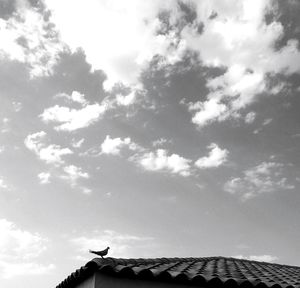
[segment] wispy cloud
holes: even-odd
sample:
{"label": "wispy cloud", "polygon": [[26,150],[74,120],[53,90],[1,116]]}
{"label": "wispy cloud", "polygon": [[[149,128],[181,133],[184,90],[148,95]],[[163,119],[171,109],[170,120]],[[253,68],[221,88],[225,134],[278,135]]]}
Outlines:
{"label": "wispy cloud", "polygon": [[0,176],[0,188],[3,189],[7,189],[8,187],[8,186],[3,178]]}
{"label": "wispy cloud", "polygon": [[85,95],[77,91],[73,91],[70,95],[65,93],[60,93],[54,96],[54,98],[63,98],[69,100],[71,102],[79,103],[83,105],[89,104],[87,103],[89,102],[85,99]]}
{"label": "wispy cloud", "polygon": [[283,164],[274,162],[262,162],[262,163],[252,168],[248,169],[243,172],[243,176],[234,178],[226,182],[223,189],[231,194],[236,194],[240,196],[243,201],[253,198],[261,194],[273,192],[277,190],[284,190],[295,189],[294,185],[290,184],[289,183],[286,177],[283,176],[282,170],[285,166]]}
{"label": "wispy cloud", "polygon": [[82,138],[81,139],[77,141],[73,140],[72,141],[71,146],[72,144],[72,147],[76,148],[80,148],[84,142],[85,140],[86,139]]}
{"label": "wispy cloud", "polygon": [[152,142],[152,146],[155,147],[160,147],[166,144],[171,144],[172,142],[172,141],[162,137],[163,138],[160,138]]}
{"label": "wispy cloud", "polygon": [[108,246],[110,247],[109,254],[113,257],[132,257],[144,255],[148,253],[152,250],[153,246],[155,246],[154,242],[154,238],[129,234],[125,233],[125,234],[115,231],[111,230],[106,230],[102,231],[94,231],[90,233],[86,236],[75,237],[69,240],[76,247],[78,252],[82,255],[88,252],[89,249],[96,250],[102,250]]}
{"label": "wispy cloud", "polygon": [[38,174],[38,177],[40,181],[40,184],[46,184],[50,183],[50,179],[51,175],[49,172],[42,172]]}
{"label": "wispy cloud", "polygon": [[61,176],[61,178],[66,180],[70,182],[72,186],[75,186],[77,183],[78,179],[87,179],[91,176],[88,173],[83,171],[81,167],[78,167],[74,165],[68,165],[70,166],[65,166],[63,169],[64,175]]}
{"label": "wispy cloud", "polygon": [[32,274],[30,275],[44,274],[48,273],[55,268],[54,264],[46,264],[46,265],[39,263],[38,257],[47,250],[48,239],[42,236],[38,233],[34,233],[18,228],[14,223],[4,219],[0,219],[0,277],[9,278],[20,275],[25,275]]}
{"label": "wispy cloud", "polygon": [[233,256],[234,258],[243,259],[254,261],[267,262],[274,262],[278,261],[279,258],[276,256],[269,255],[265,254],[266,255],[253,255],[247,256],[239,255]]}

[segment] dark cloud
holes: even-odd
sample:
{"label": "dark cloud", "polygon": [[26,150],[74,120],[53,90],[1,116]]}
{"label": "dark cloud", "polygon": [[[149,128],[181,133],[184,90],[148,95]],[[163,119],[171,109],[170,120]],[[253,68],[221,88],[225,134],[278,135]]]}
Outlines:
{"label": "dark cloud", "polygon": [[158,18],[163,25],[160,28],[157,32],[157,34],[166,34],[170,31],[175,31],[178,33],[187,25],[199,25],[199,30],[198,28],[199,33],[203,31],[203,24],[199,23],[201,24],[196,23],[197,18],[197,14],[195,5],[192,4],[194,3],[186,3],[182,1],[178,1],[177,5],[177,9],[181,14],[181,16],[179,20],[178,18],[176,23],[171,23],[172,12],[168,10],[164,10],[162,11],[158,14]]}
{"label": "dark cloud", "polygon": [[12,15],[16,10],[16,0],[0,0],[0,18],[2,18],[6,20],[12,16]]}
{"label": "dark cloud", "polygon": [[[18,6],[18,2],[15,0],[0,0],[0,18],[2,18],[5,20],[9,19],[10,17],[14,15],[15,12],[17,12]],[[43,1],[39,0],[27,0],[27,4],[28,3],[30,7],[37,9],[40,13],[46,12],[46,7]]]}
{"label": "dark cloud", "polygon": [[[276,21],[280,22],[283,26],[284,30],[284,34],[276,43],[275,48],[279,49],[286,45],[290,39],[295,39],[300,40],[300,20],[299,16],[300,12],[300,2],[296,0],[286,0],[288,1],[273,0],[272,2],[274,8],[265,15],[265,22],[270,23]],[[300,46],[297,47],[300,49]]]}
{"label": "dark cloud", "polygon": [[93,72],[91,65],[87,63],[85,53],[80,49],[72,53],[67,52],[60,55],[60,60],[53,70],[53,75],[48,78],[44,80],[46,85],[52,90],[54,94],[61,92],[70,93],[75,90],[86,95],[87,100],[100,102],[104,97],[105,93],[102,85],[106,78],[104,72],[100,70],[94,70]]}
{"label": "dark cloud", "polygon": [[[222,75],[226,70],[221,68],[206,67],[199,61],[196,53],[187,52],[183,60],[173,65],[169,65],[161,67],[160,63],[163,62],[163,58],[157,57],[152,61],[148,70],[143,73],[142,77],[142,81],[148,93],[155,97],[159,94],[156,92],[160,90],[160,94],[166,92],[166,95],[170,95],[170,101],[177,103],[183,100],[187,102],[193,102],[206,99],[206,97],[209,92],[208,88],[206,87],[207,79]],[[165,97],[159,97],[156,99],[165,99]]]}
{"label": "dark cloud", "polygon": [[189,22],[190,24],[193,23],[197,18],[197,14],[195,5],[192,4],[194,3],[185,3],[181,1],[179,1],[178,6],[179,8],[182,13],[182,21],[183,21],[188,24]]}

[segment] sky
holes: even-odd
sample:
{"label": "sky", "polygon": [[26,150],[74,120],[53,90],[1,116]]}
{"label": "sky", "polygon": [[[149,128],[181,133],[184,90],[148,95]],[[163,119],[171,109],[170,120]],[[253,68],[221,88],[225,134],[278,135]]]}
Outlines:
{"label": "sky", "polygon": [[0,0],[0,261],[0,287],[54,287],[93,257],[87,249],[100,250],[110,245],[109,256],[130,258],[227,256],[300,266],[300,197],[299,193],[300,183],[300,3],[296,0],[206,0],[198,1],[154,0],[148,1],[124,0]]}

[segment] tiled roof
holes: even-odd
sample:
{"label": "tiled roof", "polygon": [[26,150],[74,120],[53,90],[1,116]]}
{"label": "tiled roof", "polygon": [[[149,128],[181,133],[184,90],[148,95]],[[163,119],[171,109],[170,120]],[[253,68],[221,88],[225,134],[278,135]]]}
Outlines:
{"label": "tiled roof", "polygon": [[233,288],[266,288],[270,287],[275,288],[287,288],[300,287],[300,267],[261,262],[231,258],[219,257],[209,257],[205,258],[171,258],[139,259],[95,258],[73,273],[55,288],[67,288],[74,287],[79,283],[97,271],[115,276],[162,281],[170,281],[184,283],[204,287],[224,288],[228,287]]}

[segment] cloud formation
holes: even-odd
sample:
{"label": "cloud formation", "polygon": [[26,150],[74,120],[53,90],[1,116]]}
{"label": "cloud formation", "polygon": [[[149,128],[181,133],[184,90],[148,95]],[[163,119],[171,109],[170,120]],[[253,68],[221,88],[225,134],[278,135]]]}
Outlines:
{"label": "cloud formation", "polygon": [[56,165],[64,163],[62,156],[73,154],[73,151],[68,148],[63,148],[62,149],[60,145],[53,144],[47,145],[43,142],[45,137],[46,137],[46,133],[43,131],[39,131],[41,132],[34,133],[27,136],[24,141],[26,147],[30,150],[34,152],[39,158],[47,163],[58,164]]}
{"label": "cloud formation", "polygon": [[73,91],[71,94],[71,95],[64,93],[60,93],[54,96],[54,98],[64,98],[70,101],[71,102],[75,102],[79,103],[83,105],[85,105],[89,102],[85,99],[85,95],[77,91]]}
{"label": "cloud formation", "polygon": [[204,157],[199,158],[195,163],[196,166],[201,169],[212,168],[216,168],[220,166],[226,162],[229,153],[227,149],[221,149],[217,144],[213,143],[211,143],[207,148],[211,150],[209,153],[209,155]]}
{"label": "cloud formation", "polygon": [[186,177],[191,175],[191,169],[190,164],[191,160],[185,158],[177,154],[168,155],[168,151],[164,149],[158,149],[154,152],[148,152],[138,156],[134,157],[134,161],[146,170],[151,171],[164,171],[169,172],[173,174],[178,174],[182,176]]}
{"label": "cloud formation", "polygon": [[29,275],[27,274],[35,275],[48,273],[55,268],[54,264],[44,265],[38,262],[38,258],[42,253],[46,251],[48,240],[37,233],[32,233],[28,231],[19,229],[14,223],[4,219],[0,219],[0,277],[9,278],[20,275]]}
{"label": "cloud formation", "polygon": [[83,179],[87,179],[91,176],[88,173],[83,171],[81,167],[78,167],[74,165],[64,166],[63,170],[65,174],[65,175],[60,176],[64,179],[69,180],[72,185],[76,185],[78,179],[83,178]]}
{"label": "cloud formation", "polygon": [[137,95],[136,97],[136,91],[134,91],[130,92],[128,95],[124,95],[126,96],[120,94],[116,95],[116,101],[118,105],[123,106],[128,106],[133,104],[134,103],[135,103]]}
{"label": "cloud formation", "polygon": [[0,188],[3,189],[7,189],[8,187],[8,185],[7,185],[2,177],[0,177]]}
{"label": "cloud formation", "polygon": [[6,58],[27,64],[32,77],[48,75],[52,73],[52,69],[59,59],[59,54],[67,48],[60,40],[57,33],[50,21],[39,12],[38,9],[32,9],[32,8],[27,0],[22,1],[16,1],[16,11],[7,20],[0,18],[0,36],[1,40],[0,47],[0,59]]}
{"label": "cloud formation", "polygon": [[226,68],[226,72],[218,77],[213,77],[206,82],[210,91],[205,100],[190,104],[190,110],[196,110],[191,121],[201,127],[215,121],[222,121],[231,117],[240,117],[240,111],[255,101],[260,94],[267,91],[269,74],[283,73],[287,75],[300,72],[300,52],[298,48],[298,39],[290,39],[286,45],[277,50],[274,43],[283,37],[284,29],[281,23],[275,20],[270,23],[266,22],[265,15],[271,12],[276,14],[276,10],[271,1],[263,0],[251,2],[245,0],[241,1],[230,1],[230,12],[226,5],[221,4],[217,1],[194,1],[197,12],[197,18],[204,26],[203,33],[197,33],[197,26],[189,25],[182,30],[181,36],[186,42],[187,47],[198,52],[201,60],[206,65],[213,67]]}
{"label": "cloud formation", "polygon": [[[55,22],[64,40],[72,49],[76,49],[81,46],[87,55],[87,60],[91,63],[94,69],[102,69],[108,77],[104,84],[105,89],[111,89],[115,83],[120,82],[128,86],[136,87],[140,86],[139,78],[142,71],[147,68],[154,56],[161,55],[165,60],[160,64],[173,64],[181,60],[184,54],[185,48],[185,42],[178,37],[177,28],[167,29],[168,25],[159,16],[162,12],[166,11],[171,14],[170,21],[173,25],[180,19],[181,11],[176,1],[162,1],[156,0],[149,2],[135,0],[125,3],[121,0],[105,1],[97,1],[89,0],[84,5],[79,1],[62,1],[53,0],[45,2],[52,11],[52,15],[51,19]],[[65,21],[65,16],[68,12],[68,22]],[[101,35],[101,37],[95,39],[94,35]],[[68,10],[71,4],[72,10]],[[160,31],[165,31],[165,33],[160,33]]]}
{"label": "cloud formation", "polygon": [[245,122],[248,124],[250,124],[254,122],[256,117],[256,113],[252,111],[248,113],[247,113],[245,117]]}
{"label": "cloud formation", "polygon": [[127,148],[133,151],[138,149],[138,145],[131,141],[132,140],[128,137],[127,137],[122,140],[120,137],[112,138],[108,134],[105,139],[101,145],[101,153],[104,154],[119,155],[121,151],[122,148],[129,147]]}
{"label": "cloud formation", "polygon": [[274,262],[278,260],[278,258],[279,257],[270,255],[264,254],[266,255],[253,255],[247,256],[239,255],[233,256],[234,258],[243,259],[254,261],[267,262]]}
{"label": "cloud formation", "polygon": [[248,169],[243,172],[243,176],[239,177],[233,178],[225,183],[224,188],[225,191],[231,194],[236,194],[240,196],[243,201],[253,198],[261,194],[273,192],[277,190],[284,190],[295,189],[294,185],[288,183],[287,178],[282,176],[282,170],[285,166],[283,164],[274,162],[262,162],[262,163],[252,168]]}
{"label": "cloud formation", "polygon": [[94,123],[99,119],[101,115],[103,115],[107,108],[106,105],[101,105],[98,103],[87,105],[79,109],[72,109],[68,107],[56,105],[52,107],[45,109],[43,113],[40,116],[44,122],[49,123],[49,122],[62,123],[57,126],[55,126],[55,130],[60,131],[72,131],[83,128],[87,127]]}
{"label": "cloud formation", "polygon": [[49,172],[42,172],[38,174],[38,177],[40,181],[40,184],[46,184],[50,183],[50,179],[51,175]]}

